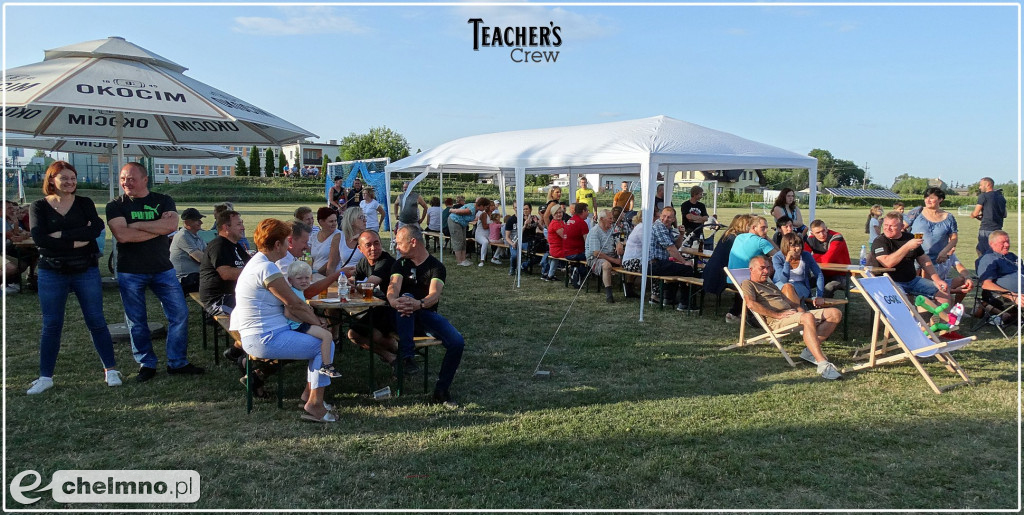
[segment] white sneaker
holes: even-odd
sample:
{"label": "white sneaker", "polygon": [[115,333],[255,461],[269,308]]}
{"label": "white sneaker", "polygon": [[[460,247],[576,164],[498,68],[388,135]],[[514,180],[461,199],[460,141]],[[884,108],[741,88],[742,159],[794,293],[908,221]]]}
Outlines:
{"label": "white sneaker", "polygon": [[499,265],[503,262],[499,259],[495,257],[490,260],[491,263]]}
{"label": "white sneaker", "polygon": [[108,370],[105,374],[105,380],[108,386],[113,387],[122,385],[122,375],[119,371],[115,370]]}
{"label": "white sneaker", "polygon": [[7,293],[16,293],[20,292],[20,286],[17,284],[10,284],[4,288],[4,292]]}
{"label": "white sneaker", "polygon": [[458,263],[458,266],[471,266],[472,264],[469,260],[465,260],[463,261]]}
{"label": "white sneaker", "polygon": [[49,377],[40,377],[31,383],[32,385],[27,391],[27,395],[32,395],[39,394],[53,387],[54,386],[53,379]]}
{"label": "white sneaker", "polygon": [[481,261],[478,263],[478,267],[482,267],[484,266],[484,262],[482,261]]}
{"label": "white sneaker", "polygon": [[805,348],[800,352],[800,358],[813,364],[817,365],[818,363],[809,349]]}
{"label": "white sneaker", "polygon": [[835,380],[840,379],[843,377],[834,366],[831,362],[825,361],[817,365],[817,371],[824,379],[831,380]]}
{"label": "white sneaker", "polygon": [[730,313],[727,313],[725,317],[727,323],[735,323],[739,321],[740,317],[735,316]]}

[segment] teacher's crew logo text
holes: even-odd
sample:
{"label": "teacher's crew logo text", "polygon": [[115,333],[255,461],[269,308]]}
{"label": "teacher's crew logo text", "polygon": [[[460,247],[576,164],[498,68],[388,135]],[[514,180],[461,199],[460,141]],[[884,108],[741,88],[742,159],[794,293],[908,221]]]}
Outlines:
{"label": "teacher's crew logo text", "polygon": [[548,26],[512,26],[506,27],[485,25],[483,18],[472,18],[466,22],[473,25],[473,51],[479,51],[481,47],[497,47],[510,48],[510,59],[517,63],[526,63],[557,62],[559,51],[555,50],[537,50],[541,48],[559,47],[562,45],[561,28],[550,21]]}

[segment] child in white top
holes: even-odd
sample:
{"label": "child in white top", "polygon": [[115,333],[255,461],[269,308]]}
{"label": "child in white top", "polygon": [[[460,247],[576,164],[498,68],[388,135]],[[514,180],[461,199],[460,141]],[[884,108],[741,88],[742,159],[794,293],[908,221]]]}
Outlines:
{"label": "child in white top", "polygon": [[[334,342],[332,333],[322,327],[289,320],[289,327],[293,330],[321,339],[321,353],[323,364],[319,372],[332,378],[341,378],[341,373],[336,370],[332,363]],[[296,260],[289,265],[286,272],[286,278],[293,290],[300,299],[305,299],[304,290],[310,286],[312,272],[311,267],[304,261]]]}

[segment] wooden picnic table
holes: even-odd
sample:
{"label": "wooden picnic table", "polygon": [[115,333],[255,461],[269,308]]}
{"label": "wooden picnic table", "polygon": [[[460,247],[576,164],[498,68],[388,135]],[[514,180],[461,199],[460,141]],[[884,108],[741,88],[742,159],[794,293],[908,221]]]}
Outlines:
{"label": "wooden picnic table", "polygon": [[386,306],[387,302],[374,296],[371,300],[365,300],[362,294],[356,291],[350,291],[349,295],[340,300],[338,299],[337,285],[332,285],[328,290],[325,298],[317,298],[309,299],[308,303],[316,311],[337,311],[349,314],[355,314],[360,313],[371,307]]}
{"label": "wooden picnic table", "polygon": [[[387,301],[374,297],[370,300],[365,300],[362,294],[357,289],[353,288],[348,295],[339,300],[337,285],[331,285],[327,291],[325,298],[317,298],[309,299],[308,303],[317,315],[326,318],[332,327],[338,327],[338,337],[336,341],[340,343],[343,339],[348,339],[344,328],[346,324],[350,327],[356,324],[369,324],[358,317],[371,308],[387,306]],[[370,391],[375,390],[374,377],[374,364],[373,341],[370,337],[370,361],[368,381]],[[340,353],[340,347],[335,351]]]}
{"label": "wooden picnic table", "polygon": [[[840,272],[849,276],[855,276],[863,277],[869,273],[876,276],[896,270],[894,268],[890,268],[878,266],[865,266],[850,264],[818,263],[823,272]],[[843,330],[844,340],[848,340],[848,312],[852,280],[847,280],[844,292],[847,302],[844,306],[843,317]]]}
{"label": "wooden picnic table", "polygon": [[693,256],[699,257],[704,259],[708,259],[712,257],[712,252],[706,250],[702,251],[699,251],[690,247],[682,247],[678,249],[680,253]]}
{"label": "wooden picnic table", "polygon": [[824,271],[837,272],[842,272],[848,275],[855,275],[862,276],[868,273],[875,275],[895,271],[895,268],[890,268],[878,266],[864,266],[848,264],[819,263],[819,267]]}

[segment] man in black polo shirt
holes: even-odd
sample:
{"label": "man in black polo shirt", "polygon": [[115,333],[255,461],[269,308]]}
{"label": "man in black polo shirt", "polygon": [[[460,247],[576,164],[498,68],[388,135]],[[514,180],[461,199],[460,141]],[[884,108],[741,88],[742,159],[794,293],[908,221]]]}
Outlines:
{"label": "man in black polo shirt", "polygon": [[[373,342],[373,351],[380,356],[382,360],[390,364],[394,362],[398,348],[394,322],[394,310],[387,306],[370,308],[361,319],[361,323],[354,324],[348,333],[349,339],[364,348],[370,348],[370,337]],[[376,296],[384,298],[381,287],[386,290],[395,260],[390,254],[383,250],[378,233],[371,230],[363,230],[358,239],[358,248],[363,256],[356,266],[355,277],[356,283],[364,281],[373,284]]]}
{"label": "man in black polo shirt", "polygon": [[236,281],[249,258],[248,251],[238,242],[244,237],[245,229],[240,213],[233,210],[226,210],[217,214],[216,225],[218,235],[208,244],[200,265],[200,299],[210,315],[230,314],[235,305],[234,293]]}
{"label": "man in black polo shirt", "polygon": [[457,407],[450,394],[449,390],[462,357],[464,342],[462,335],[437,310],[446,277],[446,268],[427,252],[420,227],[414,225],[404,225],[396,232],[395,243],[402,257],[396,262],[391,273],[387,294],[388,303],[397,311],[395,321],[399,338],[399,366],[403,368],[405,373],[410,375],[420,370],[415,361],[414,333],[417,328],[430,333],[441,341],[446,350],[440,369],[432,398],[433,402],[443,404],[447,407]]}
{"label": "man in black polo shirt", "polygon": [[[936,306],[932,301],[940,303],[947,302],[952,303],[948,293],[949,287],[945,280],[937,274],[933,265],[921,247],[923,240],[916,239],[910,234],[903,232],[903,217],[897,212],[889,212],[882,221],[882,232],[872,243],[868,259],[870,265],[894,268],[889,274],[896,284],[913,300],[916,296],[921,295],[929,299],[929,305]],[[915,261],[931,279],[918,276],[914,265]],[[948,312],[944,312],[939,316],[945,321],[948,317]]]}
{"label": "man in black polo shirt", "polygon": [[153,350],[147,318],[145,291],[149,287],[158,298],[168,320],[166,345],[167,359],[167,373],[172,374],[201,374],[205,370],[188,362],[187,355],[187,329],[188,311],[182,290],[171,262],[167,235],[176,230],[179,221],[174,202],[169,196],[148,191],[146,168],[138,163],[128,163],[120,171],[119,180],[124,194],[108,203],[106,207],[107,224],[117,244],[118,257],[117,261],[118,285],[131,338],[133,354],[140,367],[136,380],[144,383],[156,375],[157,358]]}

